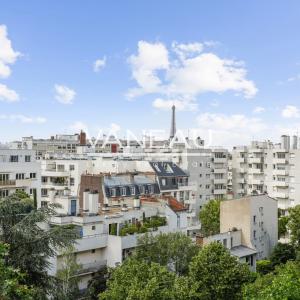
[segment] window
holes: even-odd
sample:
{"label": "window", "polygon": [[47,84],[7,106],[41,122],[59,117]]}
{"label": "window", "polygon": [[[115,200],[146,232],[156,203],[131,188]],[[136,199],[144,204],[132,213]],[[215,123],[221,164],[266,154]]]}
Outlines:
{"label": "window", "polygon": [[149,193],[152,194],[154,193],[154,190],[152,185],[149,185],[148,188]]}
{"label": "window", "polygon": [[223,246],[226,247],[227,247],[227,239],[223,239]]}
{"label": "window", "polygon": [[7,190],[0,190],[0,198],[3,198],[8,196],[9,195],[9,191]]}
{"label": "window", "polygon": [[133,186],[134,187],[130,187],[130,191],[131,195],[135,195],[135,187]]}
{"label": "window", "polygon": [[139,189],[141,194],[145,194],[145,187],[143,186],[139,186]]}
{"label": "window", "polygon": [[69,170],[71,171],[75,170],[75,165],[71,164],[73,165],[69,165]]}
{"label": "window", "polygon": [[42,183],[47,183],[48,179],[48,178],[44,176],[43,175],[41,179]]}
{"label": "window", "polygon": [[253,218],[253,223],[256,224],[256,215],[254,215]]}
{"label": "window", "polygon": [[30,177],[31,179],[35,179],[36,177],[36,173],[30,173]]}
{"label": "window", "polygon": [[256,230],[254,230],[253,233],[253,238],[256,239]]}
{"label": "window", "polygon": [[21,180],[25,178],[25,174],[23,173],[17,173],[16,175],[16,179],[19,180]]}
{"label": "window", "polygon": [[207,185],[205,186],[207,190],[208,189],[210,188],[210,185]]}
{"label": "window", "polygon": [[48,202],[46,201],[41,201],[41,207],[47,207],[48,206]]}
{"label": "window", "polygon": [[0,174],[0,181],[4,182],[2,181],[8,181],[9,179],[9,174]]}
{"label": "window", "polygon": [[117,189],[113,188],[110,190],[111,196],[112,197],[116,197],[116,190]]}
{"label": "window", "polygon": [[183,201],[184,199],[184,191],[180,191],[180,201]]}
{"label": "window", "polygon": [[126,196],[126,187],[122,187],[121,190],[121,194],[122,196]]}
{"label": "window", "polygon": [[166,179],[164,178],[163,177],[161,181],[162,185],[162,186],[166,186]]}
{"label": "window", "polygon": [[48,190],[47,189],[43,189],[42,187],[41,192],[41,196],[44,197],[48,195]]}
{"label": "window", "polygon": [[25,162],[30,162],[31,160],[31,156],[29,155],[25,155]]}
{"label": "window", "polygon": [[92,248],[91,253],[95,253],[95,249],[93,249]]}
{"label": "window", "polygon": [[74,186],[75,182],[75,179],[72,177],[70,177],[70,186]]}
{"label": "window", "polygon": [[96,226],[94,224],[92,227],[92,230],[95,230],[96,228]]}
{"label": "window", "polygon": [[65,169],[64,165],[57,165],[57,171],[65,171]]}
{"label": "window", "polygon": [[11,155],[10,158],[10,162],[18,162],[18,155]]}

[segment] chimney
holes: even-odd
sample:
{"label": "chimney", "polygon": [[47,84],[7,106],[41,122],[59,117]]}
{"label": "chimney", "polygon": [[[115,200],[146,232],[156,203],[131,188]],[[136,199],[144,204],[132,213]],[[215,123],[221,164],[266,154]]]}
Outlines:
{"label": "chimney", "polygon": [[293,138],[293,143],[292,147],[294,150],[298,148],[298,136],[294,135]]}
{"label": "chimney", "polygon": [[176,134],[176,127],[175,112],[175,105],[173,105],[172,108],[172,115],[171,126],[170,135],[170,139],[173,139]]}
{"label": "chimney", "polygon": [[86,144],[86,134],[85,132],[81,130],[79,137],[79,140],[80,146],[85,146]]}

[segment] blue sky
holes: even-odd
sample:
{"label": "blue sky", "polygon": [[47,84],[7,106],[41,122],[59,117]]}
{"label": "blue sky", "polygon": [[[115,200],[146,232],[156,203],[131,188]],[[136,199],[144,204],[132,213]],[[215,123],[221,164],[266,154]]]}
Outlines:
{"label": "blue sky", "polygon": [[[82,127],[87,127],[91,135],[96,135],[98,128],[120,128],[119,135],[123,136],[125,128],[139,133],[144,129],[170,129],[170,104],[175,103],[177,107],[177,128],[199,128],[199,132],[206,140],[211,132],[212,144],[229,146],[235,144],[246,143],[253,138],[262,139],[267,138],[278,139],[281,133],[296,133],[300,128],[300,40],[298,36],[300,25],[300,1],[123,1],[12,1],[1,1],[0,19],[0,56],[0,141],[19,139],[23,136],[30,135],[45,137],[57,133],[73,132]],[[98,59],[98,69],[95,73],[95,63]]]}

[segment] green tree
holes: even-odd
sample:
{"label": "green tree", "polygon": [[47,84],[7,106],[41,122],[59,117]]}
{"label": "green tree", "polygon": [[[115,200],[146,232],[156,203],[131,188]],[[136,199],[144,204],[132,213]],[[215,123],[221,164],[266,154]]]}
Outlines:
{"label": "green tree", "polygon": [[278,219],[278,238],[285,236],[287,233],[287,226],[289,219],[289,217],[287,216],[283,216]]}
{"label": "green tree", "polygon": [[289,210],[289,219],[287,225],[287,227],[290,231],[291,238],[291,242],[294,246],[299,247],[300,245],[300,205],[298,205],[290,209]]}
{"label": "green tree", "polygon": [[0,299],[4,300],[17,299],[29,300],[33,299],[34,291],[32,288],[23,283],[26,275],[19,272],[18,270],[6,265],[5,260],[8,253],[9,246],[6,244],[0,243]]}
{"label": "green tree", "polygon": [[288,262],[284,265],[281,265],[276,268],[274,272],[263,276],[259,276],[254,283],[248,284],[244,286],[243,293],[243,298],[246,300],[293,300],[300,299],[300,270],[299,263],[293,262]]}
{"label": "green tree", "polygon": [[148,263],[129,258],[120,266],[113,270],[108,281],[108,286],[107,290],[99,295],[99,298],[103,300],[118,300],[122,299],[151,300],[159,299],[164,300],[174,299],[174,291],[173,289],[176,277],[175,273],[167,271],[167,268],[155,263]]}
{"label": "green tree", "polygon": [[[56,250],[73,244],[77,236],[77,232],[73,227],[57,226],[51,226],[49,219],[56,214],[53,206],[42,208],[38,210],[33,209],[32,204],[30,212],[27,199],[21,199],[16,195],[14,195],[0,200],[0,242],[6,243],[10,245],[6,259],[6,263],[14,268],[18,269],[23,273],[27,274],[24,282],[29,286],[34,286],[36,290],[40,292],[40,297],[45,298],[48,293],[52,290],[55,283],[53,278],[46,273],[50,265],[49,258],[56,256]],[[45,230],[39,224],[43,224],[49,229]]]}
{"label": "green tree", "polygon": [[194,257],[190,265],[189,280],[191,287],[190,295],[191,299],[219,300],[236,299],[241,299],[241,293],[243,284],[253,281],[254,276],[250,271],[248,265],[239,263],[235,257],[231,256],[229,251],[224,246],[216,242],[215,242],[203,247],[201,251]]}
{"label": "green tree", "polygon": [[287,261],[296,259],[296,253],[295,249],[292,245],[288,244],[286,244],[278,243],[275,248],[274,248],[270,258],[272,265],[275,266],[281,264],[285,264]]}
{"label": "green tree", "polygon": [[201,233],[205,236],[213,235],[219,233],[220,231],[220,200],[210,200],[207,204],[206,203],[200,211],[199,216],[199,217],[201,224]]}
{"label": "green tree", "polygon": [[256,270],[258,274],[264,275],[269,273],[273,271],[274,269],[272,262],[269,260],[260,260],[256,262]]}
{"label": "green tree", "polygon": [[173,233],[161,234],[154,236],[150,234],[146,234],[138,240],[138,247],[137,247],[134,255],[136,259],[145,261],[149,263],[153,262],[161,265],[170,267],[170,269],[175,271],[178,274],[186,274],[188,271],[188,266],[193,257],[198,253],[199,249],[192,241],[189,237],[182,233],[177,232]]}
{"label": "green tree", "polygon": [[88,299],[95,300],[99,299],[98,298],[98,295],[103,292],[107,289],[107,283],[109,276],[108,269],[109,268],[105,267],[97,271],[92,278],[88,283],[88,288],[87,293]]}
{"label": "green tree", "polygon": [[76,258],[74,254],[74,246],[66,247],[62,253],[62,268],[58,271],[56,275],[57,281],[57,287],[55,291],[54,299],[61,300],[68,300],[75,299],[79,294],[79,287],[78,289],[79,277],[75,275],[77,275],[81,268],[81,266],[76,262]]}

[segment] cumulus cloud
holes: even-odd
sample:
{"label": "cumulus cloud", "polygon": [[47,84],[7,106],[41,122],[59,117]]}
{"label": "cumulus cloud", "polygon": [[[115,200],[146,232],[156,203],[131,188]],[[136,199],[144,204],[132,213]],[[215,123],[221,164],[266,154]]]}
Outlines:
{"label": "cumulus cloud", "polygon": [[27,124],[42,124],[46,122],[47,120],[46,118],[42,117],[30,117],[20,114],[9,114],[11,115],[2,114],[1,116],[0,114],[0,119],[2,120],[6,120],[15,121]]}
{"label": "cumulus cloud", "polygon": [[299,108],[298,108],[295,106],[291,105],[287,105],[282,111],[282,116],[285,118],[299,118],[300,116],[300,112]]}
{"label": "cumulus cloud", "polygon": [[106,63],[106,59],[105,55],[102,59],[98,59],[94,62],[93,67],[94,72],[98,72],[105,67]]}
{"label": "cumulus cloud", "polygon": [[55,84],[54,89],[55,87],[55,99],[59,102],[63,104],[72,104],[73,102],[74,97],[76,96],[76,92],[70,88],[64,85],[61,85]]}
{"label": "cumulus cloud", "polygon": [[128,97],[131,98],[145,94],[159,92],[161,88],[161,80],[158,75],[156,71],[168,69],[169,65],[168,51],[164,44],[160,43],[149,43],[145,41],[138,41],[138,55],[131,55],[128,60],[132,68],[132,76],[136,81],[139,87],[137,88],[130,89],[128,93]]}
{"label": "cumulus cloud", "polygon": [[21,53],[16,51],[12,48],[12,44],[9,38],[8,39],[7,28],[5,25],[0,25],[0,77],[2,78],[6,78],[10,76],[11,72],[10,66],[8,65],[14,64],[17,59],[21,54]]}
{"label": "cumulus cloud", "polygon": [[[247,71],[243,62],[221,58],[215,54],[210,52],[205,52],[205,48],[210,44],[200,43],[181,44],[174,41],[170,50],[162,43],[151,43],[141,40],[138,44],[138,53],[130,56],[128,60],[132,70],[132,76],[136,81],[137,87],[128,90],[127,97],[132,98],[147,94],[159,94],[161,98],[167,98],[167,100],[180,98],[188,101],[192,98],[196,99],[201,93],[210,92],[223,93],[227,91],[233,91],[237,93],[243,94],[245,98],[250,98],[255,96],[257,89],[253,81],[247,79]],[[162,104],[161,107],[166,107]]]}
{"label": "cumulus cloud", "polygon": [[265,108],[260,106],[258,106],[254,108],[253,111],[254,114],[259,114],[265,111]]}
{"label": "cumulus cloud", "polygon": [[0,101],[10,102],[14,102],[19,101],[19,96],[14,90],[10,89],[5,85],[0,83]]}

